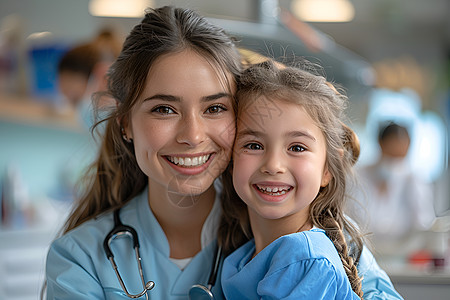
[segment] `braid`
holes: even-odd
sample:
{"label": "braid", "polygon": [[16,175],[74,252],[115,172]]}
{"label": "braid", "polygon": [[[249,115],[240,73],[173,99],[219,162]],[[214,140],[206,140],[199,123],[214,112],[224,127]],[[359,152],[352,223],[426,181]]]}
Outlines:
{"label": "braid", "polygon": [[350,282],[352,288],[355,293],[362,299],[363,294],[362,289],[362,278],[359,277],[356,265],[353,259],[349,254],[349,250],[342,230],[342,226],[337,222],[332,213],[330,209],[328,209],[326,214],[324,214],[322,221],[323,228],[324,228],[328,237],[330,238],[338,252],[344,267],[345,271]]}

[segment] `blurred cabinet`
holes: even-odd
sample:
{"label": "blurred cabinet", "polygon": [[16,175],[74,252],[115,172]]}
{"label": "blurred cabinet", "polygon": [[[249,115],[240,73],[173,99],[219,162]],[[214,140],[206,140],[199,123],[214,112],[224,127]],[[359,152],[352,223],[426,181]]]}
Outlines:
{"label": "blurred cabinet", "polygon": [[44,228],[40,229],[24,229],[16,230],[0,229],[0,299],[31,300],[39,299],[39,294],[44,283],[45,277],[45,261],[48,248],[54,236],[53,229]]}
{"label": "blurred cabinet", "polygon": [[[31,300],[38,299],[45,280],[45,264],[48,248],[67,216],[71,202],[74,183],[84,168],[90,163],[96,152],[96,146],[87,129],[82,126],[75,110],[60,109],[39,100],[26,99],[0,95],[0,140],[2,141],[0,149],[0,177],[3,183],[9,167],[13,165],[20,175],[20,189],[32,211],[31,219],[26,212],[18,218],[19,222],[12,221],[6,226],[0,226],[0,299]],[[10,211],[10,219],[14,220],[21,211]]]}
{"label": "blurred cabinet", "polygon": [[424,273],[412,272],[400,274],[398,273],[389,275],[397,291],[407,300],[439,300],[450,299],[450,271],[445,273],[430,273],[428,274]]}

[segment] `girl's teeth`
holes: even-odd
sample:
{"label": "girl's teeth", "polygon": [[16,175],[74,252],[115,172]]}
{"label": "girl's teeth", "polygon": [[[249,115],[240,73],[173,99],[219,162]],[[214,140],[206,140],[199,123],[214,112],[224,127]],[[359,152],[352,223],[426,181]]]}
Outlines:
{"label": "girl's teeth", "polygon": [[266,194],[277,196],[286,194],[291,188],[289,187],[275,187],[273,188],[269,187],[257,186],[260,191]]}

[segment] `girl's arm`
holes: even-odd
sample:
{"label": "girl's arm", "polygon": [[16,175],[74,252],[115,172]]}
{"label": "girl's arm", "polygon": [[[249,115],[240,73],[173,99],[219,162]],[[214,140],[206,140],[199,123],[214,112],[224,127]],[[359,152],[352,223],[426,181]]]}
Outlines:
{"label": "girl's arm", "polygon": [[342,278],[342,273],[337,272],[335,268],[326,258],[322,259],[314,259],[306,260],[290,264],[283,268],[267,276],[258,284],[257,293],[259,298],[263,300],[289,300],[306,299],[325,300],[332,299],[361,300],[352,290],[349,283]]}

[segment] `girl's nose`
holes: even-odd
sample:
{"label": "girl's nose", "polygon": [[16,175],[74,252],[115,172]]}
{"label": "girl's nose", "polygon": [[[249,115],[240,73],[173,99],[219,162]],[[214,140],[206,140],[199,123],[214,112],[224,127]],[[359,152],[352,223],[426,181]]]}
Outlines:
{"label": "girl's nose", "polygon": [[199,117],[195,116],[185,116],[180,123],[178,130],[177,137],[177,142],[182,144],[186,144],[192,147],[196,146],[201,143],[206,139],[206,129],[203,122]]}
{"label": "girl's nose", "polygon": [[285,163],[283,161],[283,154],[278,151],[271,150],[266,152],[263,163],[260,169],[261,172],[269,175],[273,175],[285,173],[286,171]]}

